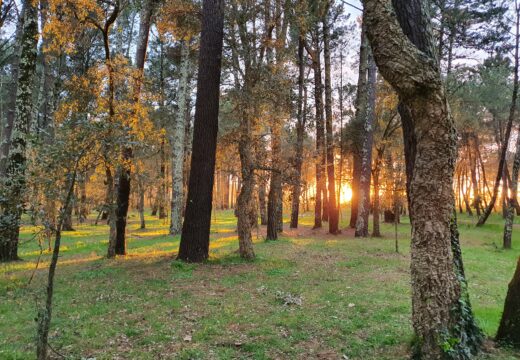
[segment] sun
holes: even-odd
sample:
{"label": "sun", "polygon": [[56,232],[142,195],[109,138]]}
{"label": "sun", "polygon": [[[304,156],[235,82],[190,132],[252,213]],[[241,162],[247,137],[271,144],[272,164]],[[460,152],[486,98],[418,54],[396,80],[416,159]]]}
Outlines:
{"label": "sun", "polygon": [[340,195],[340,203],[343,203],[350,202],[352,198],[352,191],[351,187],[347,185],[343,185],[341,188]]}

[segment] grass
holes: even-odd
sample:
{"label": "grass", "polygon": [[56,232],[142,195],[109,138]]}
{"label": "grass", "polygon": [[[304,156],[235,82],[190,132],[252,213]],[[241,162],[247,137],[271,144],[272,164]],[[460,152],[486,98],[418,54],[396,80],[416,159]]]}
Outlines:
{"label": "grass", "polygon": [[[299,231],[287,230],[279,241],[264,242],[261,231],[255,234],[255,262],[245,262],[237,256],[236,220],[231,211],[218,211],[213,218],[210,260],[205,265],[187,264],[173,260],[179,244],[179,238],[167,236],[167,222],[147,216],[147,230],[139,230],[135,213],[130,217],[128,236],[129,256],[113,260],[106,260],[107,226],[90,224],[76,225],[76,231],[64,233],[62,252],[58,267],[53,318],[50,339],[53,349],[69,358],[124,359],[340,359],[345,355],[350,359],[403,359],[408,356],[411,339],[409,269],[409,225],[404,222],[397,227],[401,253],[394,252],[394,227],[382,224],[383,238],[354,239],[351,230],[337,236],[328,235],[325,230],[311,231],[312,214],[303,214]],[[38,270],[34,271],[41,250],[32,236],[33,228],[23,227],[20,254],[24,261],[0,266],[0,359],[34,359],[35,316],[43,298],[46,272],[50,254],[43,252]],[[461,216],[460,226],[464,257],[473,306],[479,323],[488,336],[493,336],[497,328],[508,284],[520,252],[520,227],[514,231],[513,250],[501,250],[502,218],[494,215],[484,227],[474,228],[475,219]],[[482,359],[516,359],[519,355],[505,350],[491,349]],[[287,299],[301,299],[301,304],[285,304]],[[32,272],[35,278],[28,284]],[[346,226],[344,213],[342,228]]]}

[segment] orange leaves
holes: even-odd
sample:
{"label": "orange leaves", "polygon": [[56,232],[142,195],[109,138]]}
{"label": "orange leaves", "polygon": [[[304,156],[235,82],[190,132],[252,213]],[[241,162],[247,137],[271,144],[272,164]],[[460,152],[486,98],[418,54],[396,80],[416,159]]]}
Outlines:
{"label": "orange leaves", "polygon": [[167,0],[160,11],[156,22],[160,35],[178,40],[189,40],[195,36],[200,32],[200,21],[199,14],[200,10],[198,5],[189,0]]}

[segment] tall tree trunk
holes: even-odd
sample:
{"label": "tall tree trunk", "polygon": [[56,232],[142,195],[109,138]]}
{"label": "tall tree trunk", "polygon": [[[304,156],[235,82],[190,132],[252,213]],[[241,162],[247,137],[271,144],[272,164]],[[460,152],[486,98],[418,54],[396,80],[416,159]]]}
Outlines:
{"label": "tall tree trunk", "polygon": [[14,41],[14,46],[13,53],[15,54],[11,66],[11,79],[7,96],[6,107],[6,115],[5,124],[2,124],[0,147],[0,178],[5,176],[8,156],[13,128],[16,115],[16,104],[19,75],[19,66],[22,37],[24,33],[24,22],[26,15],[27,1],[23,1],[21,11],[18,17]]}
{"label": "tall tree trunk", "polygon": [[224,0],[204,0],[202,12],[202,28],[199,55],[199,70],[198,75],[193,142],[187,201],[178,258],[185,261],[194,262],[201,262],[207,259],[209,254],[209,238],[212,204],[212,193],[213,189],[218,123],[219,98],[222,49],[223,44]]}
{"label": "tall tree trunk", "polygon": [[321,54],[319,36],[319,30],[316,26],[314,37],[314,50],[310,52],[312,60],[312,66],[314,74],[314,89],[316,120],[316,153],[315,157],[316,175],[315,215],[314,224],[313,229],[322,228],[322,209],[323,203],[322,194],[326,181],[324,173],[324,157],[323,159],[325,144],[324,131],[323,100],[323,92],[321,66],[320,58]]}
{"label": "tall tree trunk", "polygon": [[[441,359],[448,356],[447,351],[456,358],[464,358],[464,353],[477,351],[481,338],[477,328],[467,326],[469,320],[474,325],[470,304],[461,305],[461,296],[465,291],[465,282],[459,280],[464,278],[454,217],[453,176],[457,153],[456,146],[457,136],[447,101],[431,32],[431,21],[428,15],[426,2],[419,0],[365,0],[365,17],[368,35],[376,62],[381,73],[397,92],[402,102],[410,111],[414,133],[422,135],[417,137],[416,148],[410,191],[412,234],[411,258],[412,302],[412,321],[417,339],[415,348],[416,356],[422,359]],[[393,8],[398,12],[399,20],[393,11],[388,10]],[[451,342],[454,338],[459,340],[455,345]],[[431,187],[438,190],[432,193]]]}
{"label": "tall tree trunk", "polygon": [[352,181],[351,187],[352,189],[351,210],[350,227],[355,229],[357,221],[359,206],[360,178],[361,174],[362,154],[362,141],[363,125],[367,115],[368,99],[368,66],[369,46],[366,34],[366,25],[363,20],[361,32],[358,78],[356,100],[356,110],[353,128],[354,133],[352,134],[354,146],[353,147],[353,158]]}
{"label": "tall tree trunk", "polygon": [[359,180],[358,211],[355,234],[356,237],[367,237],[369,234],[368,225],[370,210],[370,190],[372,166],[372,157],[373,131],[375,116],[376,84],[376,65],[369,51],[367,62],[368,62],[367,95],[368,99],[363,123],[361,155],[361,168]]}
{"label": "tall tree trunk", "polygon": [[303,155],[303,144],[306,120],[304,94],[305,71],[304,54],[304,45],[302,35],[300,34],[298,42],[298,65],[299,69],[298,84],[298,94],[296,136],[294,168],[295,173],[292,191],[291,215],[290,228],[297,228],[298,224],[301,190]]}
{"label": "tall tree trunk", "polygon": [[[110,238],[108,242],[115,242],[115,254],[120,255],[126,254],[126,240],[125,236],[127,219],[131,189],[131,166],[130,162],[133,157],[133,149],[129,146],[124,146],[121,153],[121,164],[117,165],[116,176],[116,186],[115,190],[116,194],[115,215],[115,238]],[[140,24],[137,47],[135,57],[135,66],[138,74],[134,80],[132,101],[135,106],[139,101],[142,83],[143,79],[144,65],[146,58],[151,19],[155,0],[145,0],[140,15]],[[136,116],[135,111],[132,116]]]}
{"label": "tall tree trunk", "polygon": [[339,232],[339,215],[336,200],[336,180],[335,182],[334,149],[332,101],[331,65],[330,35],[329,9],[328,8],[323,20],[323,34],[324,52],[325,74],[325,100],[326,134],[326,153],[327,165],[328,191],[328,196],[327,209],[329,225],[329,233],[336,234]]}
{"label": "tall tree trunk", "polygon": [[36,69],[38,30],[38,10],[32,1],[27,0],[24,4],[25,15],[19,63],[19,73],[16,100],[16,110],[7,158],[5,175],[1,178],[0,197],[0,262],[18,260],[18,243],[20,224],[27,184],[25,178],[27,157],[26,153],[28,132],[32,122],[32,112],[33,106],[32,91]]}
{"label": "tall tree trunk", "polygon": [[189,44],[185,39],[180,43],[181,49],[181,76],[179,81],[178,98],[179,96],[177,117],[175,117],[171,142],[172,146],[172,167],[171,171],[172,175],[171,215],[170,234],[175,235],[179,234],[182,229],[182,207],[184,203],[184,173],[183,169],[185,153],[186,116],[187,99],[190,93],[189,80],[190,66],[189,61]]}
{"label": "tall tree trunk", "polygon": [[[513,226],[515,205],[516,199],[517,201],[518,178],[520,166],[520,136],[517,136],[515,156],[514,159],[512,173],[510,188],[510,196],[507,202],[507,209],[504,229],[503,242],[503,246],[506,250],[511,248],[511,241]],[[519,54],[520,32],[520,7],[516,9],[516,21],[515,28],[516,26],[515,56],[515,68],[518,72]],[[518,74],[515,74],[516,82],[517,80]]]}
{"label": "tall tree trunk", "polygon": [[158,196],[158,203],[159,219],[165,219],[167,216],[166,207],[167,203],[166,199],[167,195],[166,183],[167,181],[166,172],[167,174],[166,165],[167,167],[166,160],[166,140],[164,136],[161,141],[160,152],[160,179],[157,192]]}

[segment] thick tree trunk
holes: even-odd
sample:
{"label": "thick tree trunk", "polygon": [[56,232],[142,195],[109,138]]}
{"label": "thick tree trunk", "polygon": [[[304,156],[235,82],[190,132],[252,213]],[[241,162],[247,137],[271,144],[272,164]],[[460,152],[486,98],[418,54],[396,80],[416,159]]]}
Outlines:
{"label": "thick tree trunk", "polygon": [[[254,198],[255,177],[254,172],[254,159],[252,143],[251,122],[249,116],[246,112],[241,119],[239,147],[239,152],[241,163],[241,167],[242,185],[240,189],[240,193],[237,200],[237,210],[236,212],[238,217],[237,228],[239,243],[239,253],[242,258],[250,260],[255,257],[252,241],[252,228],[256,223],[256,212]],[[274,224],[268,220],[268,228]]]}
{"label": "thick tree trunk", "polygon": [[202,28],[200,44],[198,77],[192,154],[186,207],[178,258],[185,261],[194,262],[201,262],[207,259],[209,254],[209,238],[212,204],[212,193],[213,189],[218,121],[221,63],[223,40],[224,0],[204,0],[202,12]]}
{"label": "thick tree trunk", "polygon": [[36,69],[38,30],[38,11],[35,4],[28,0],[24,3],[25,15],[19,64],[19,73],[16,100],[16,110],[7,158],[5,175],[0,178],[0,262],[18,260],[18,246],[20,223],[24,202],[27,184],[25,178],[27,158],[26,152],[29,129],[32,123],[32,112],[33,106],[32,91]]}
{"label": "thick tree trunk", "polygon": [[356,224],[355,237],[367,237],[369,234],[368,225],[370,210],[370,191],[372,164],[373,131],[375,116],[376,84],[376,66],[370,52],[367,57],[368,67],[367,92],[367,105],[365,111],[365,116],[362,129],[361,166],[360,170],[358,200],[358,214]]}
{"label": "thick tree trunk", "polygon": [[[478,329],[467,327],[468,321],[474,324],[469,304],[460,305],[460,300],[464,301],[465,285],[459,278],[463,278],[462,265],[458,243],[454,246],[456,223],[453,218],[454,200],[452,187],[454,168],[457,154],[456,147],[457,138],[453,121],[450,113],[433,43],[426,3],[419,0],[406,1],[392,0],[365,0],[365,19],[367,23],[367,31],[380,72],[398,93],[403,103],[410,111],[414,133],[418,134],[410,190],[412,233],[411,259],[412,301],[412,320],[417,340],[415,348],[416,356],[422,359],[443,359],[449,355],[459,359],[467,357],[467,351],[476,352],[481,340]],[[393,11],[388,11],[394,7],[398,10],[400,23]],[[453,343],[452,339],[457,339],[457,343]]]}
{"label": "thick tree trunk", "polygon": [[520,348],[520,268],[520,259],[519,257],[517,264],[516,270],[512,279],[508,286],[508,290],[500,323],[495,339],[498,343],[511,346],[515,348]]}
{"label": "thick tree trunk", "polygon": [[181,76],[179,81],[178,96],[179,97],[177,114],[174,121],[173,132],[171,141],[172,149],[172,169],[171,167],[172,181],[171,212],[170,235],[176,235],[180,233],[182,229],[182,209],[184,202],[184,170],[183,170],[185,154],[186,117],[187,99],[190,93],[189,80],[190,71],[189,48],[189,44],[185,39],[180,43],[181,49]]}

